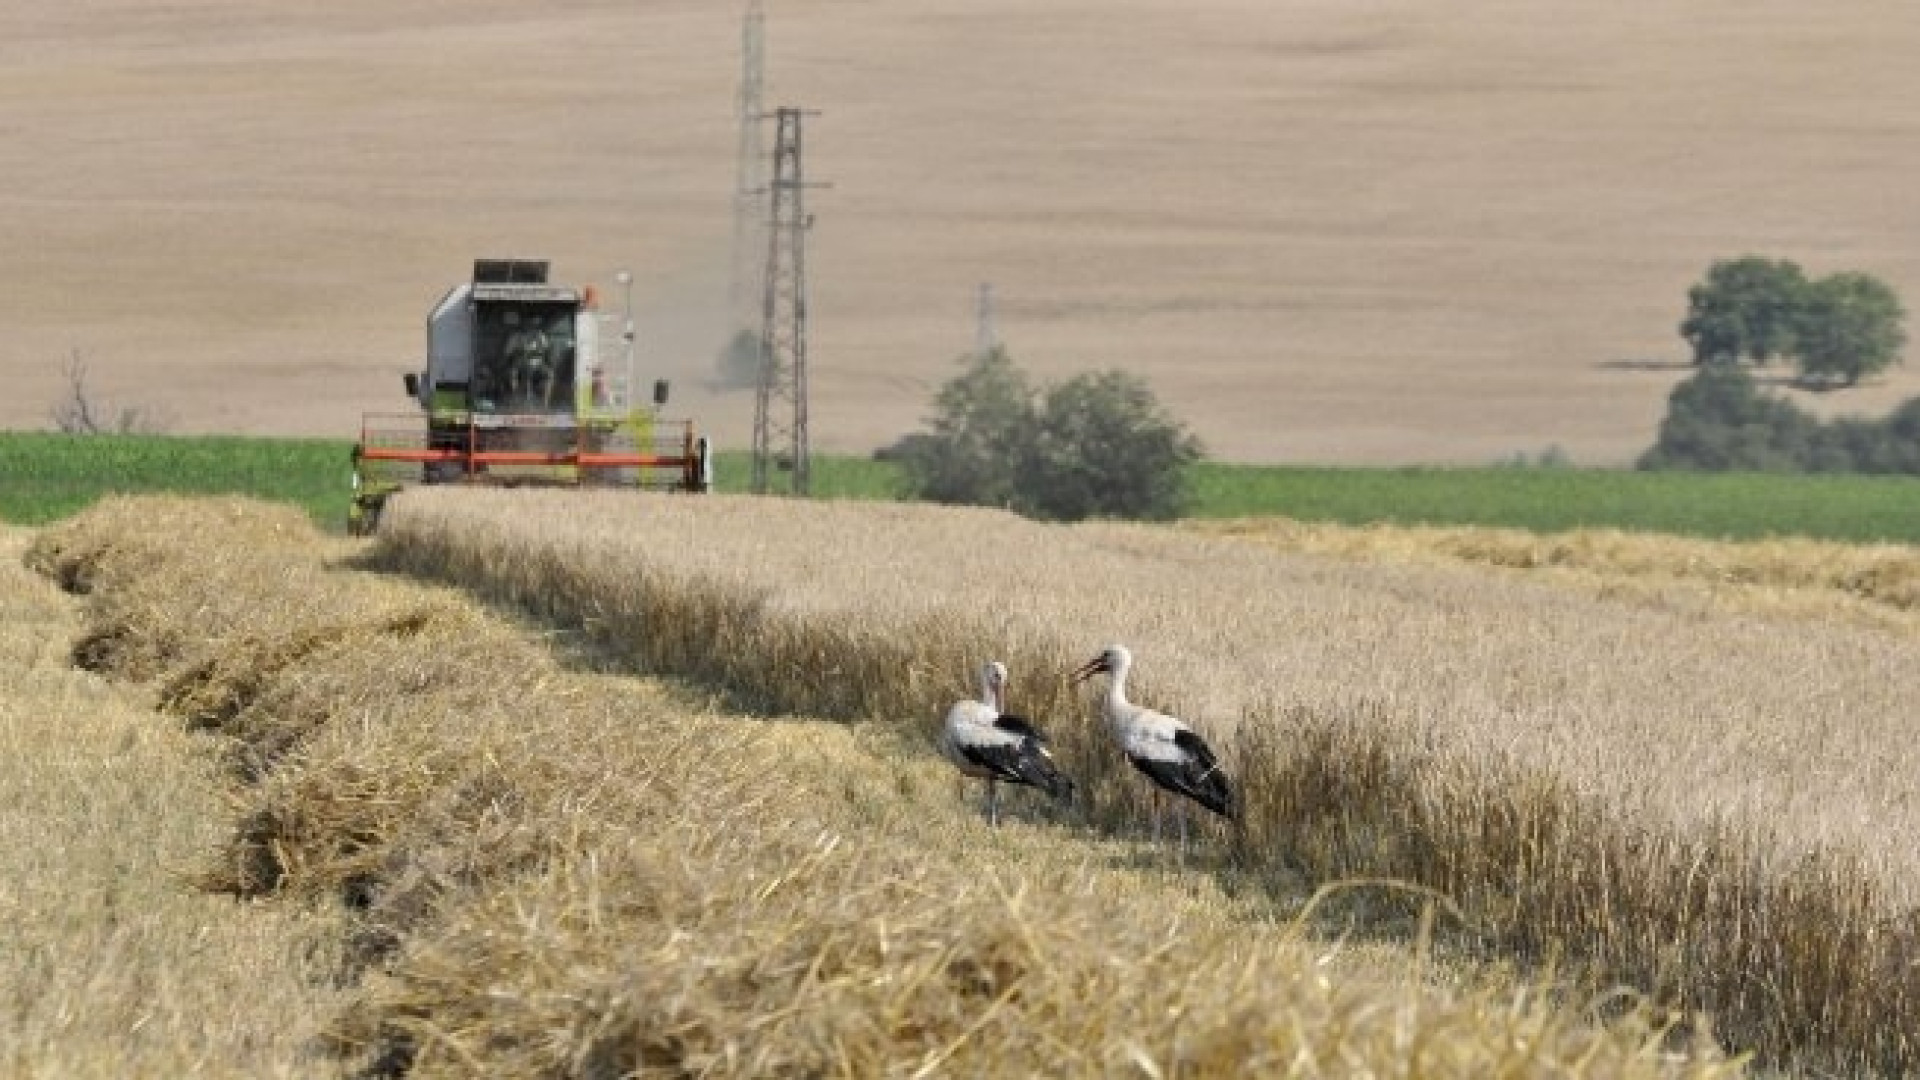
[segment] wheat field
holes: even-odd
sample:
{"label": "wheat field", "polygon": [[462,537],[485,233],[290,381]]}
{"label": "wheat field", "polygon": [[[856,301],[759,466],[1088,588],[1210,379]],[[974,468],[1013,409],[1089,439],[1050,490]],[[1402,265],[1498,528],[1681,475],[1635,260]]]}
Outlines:
{"label": "wheat field", "polygon": [[[1913,700],[1916,640],[1909,630],[1820,613],[1853,610],[1859,598],[1802,567],[1798,602],[1767,603],[1768,584],[1710,590],[1574,587],[1473,567],[1275,555],[1259,545],[1132,525],[1046,526],[980,510],[718,499],[548,502],[537,492],[411,492],[384,525],[379,556],[390,565],[453,581],[588,633],[644,669],[694,674],[757,707],[904,725],[926,740],[939,703],[963,691],[969,658],[993,652],[1014,666],[1022,710],[1048,721],[1081,783],[1088,820],[1124,834],[1142,827],[1145,792],[1102,743],[1060,674],[1112,639],[1135,648],[1144,699],[1188,716],[1222,746],[1246,785],[1246,823],[1216,840],[1237,864],[1325,879],[1387,875],[1432,886],[1461,904],[1477,947],[1538,959],[1568,951],[1598,971],[1708,1009],[1727,1035],[1780,1061],[1831,1053],[1850,1065],[1903,1069],[1917,994],[1909,975],[1915,871],[1909,851],[1907,703]],[[1715,556],[1757,582],[1769,554],[1734,548]]]}
{"label": "wheat field", "polygon": [[[1022,804],[999,830],[987,826],[925,741],[926,715],[835,721],[743,706],[746,684],[634,678],[630,658],[583,633],[485,610],[461,591],[371,571],[395,553],[318,536],[297,512],[240,500],[114,499],[34,537],[26,562],[80,599],[80,623],[44,583],[5,580],[73,634],[70,659],[44,646],[36,663],[153,704],[124,720],[170,750],[171,767],[213,768],[228,792],[219,806],[192,802],[108,822],[136,845],[161,816],[195,829],[206,845],[172,884],[180,904],[218,903],[205,962],[258,963],[220,942],[308,912],[328,917],[326,994],[305,1004],[234,1001],[200,978],[108,988],[126,994],[166,991],[170,1008],[229,1026],[203,1050],[202,1072],[270,1074],[293,1060],[407,1076],[842,1075],[1716,1077],[1745,1071],[1711,1045],[1713,1025],[1574,978],[1484,970],[1431,927],[1451,909],[1403,886],[1402,941],[1373,943],[1339,899],[1203,849],[1178,866],[1133,835]],[[16,1058],[20,1071],[67,1075],[142,1060],[112,1034],[40,1041]],[[412,528],[460,524],[454,506],[409,500]],[[254,1005],[296,1009],[321,1028],[266,1028]],[[949,672],[926,667],[924,692],[948,697]],[[699,619],[711,595],[683,597],[682,618]],[[471,536],[515,562],[521,553],[498,537]],[[633,597],[609,584],[607,613]],[[27,972],[0,968],[16,993]],[[100,920],[69,919],[70,935]]]}
{"label": "wheat field", "polygon": [[[988,649],[1023,658],[1027,694],[1063,716],[1085,712],[1067,701],[1058,676],[1112,640],[1134,648],[1144,691],[1224,740],[1247,714],[1294,707],[1327,713],[1378,707],[1416,722],[1437,751],[1542,762],[1658,820],[1685,823],[1724,813],[1761,822],[1798,850],[1841,842],[1920,882],[1902,836],[1920,824],[1901,796],[1917,762],[1900,753],[1855,755],[1856,745],[1897,747],[1920,686],[1920,644],[1909,635],[1717,607],[1709,595],[1672,589],[1580,596],[1516,575],[1490,575],[1455,566],[1275,557],[1250,545],[1216,542],[1147,525],[1046,526],[994,511],[916,506],[819,505],[738,497],[698,500],[418,491],[392,520],[389,546],[411,566],[410,548],[460,558],[456,537],[469,536],[480,583],[537,596],[537,562],[604,570],[606,585],[586,576],[586,621],[630,617],[635,598],[611,580],[665,581],[739,602],[752,628],[788,627],[795,636],[713,642],[704,658],[690,639],[707,625],[651,629],[640,649],[732,672],[730,683],[782,685],[788,706],[827,715],[917,716],[902,694],[957,695],[967,688],[968,657]],[[836,650],[898,657],[900,671],[848,671]],[[1800,566],[1823,567],[1832,545],[1803,545]],[[1673,562],[1684,567],[1687,544],[1673,541]],[[1738,554],[1738,544],[1696,546]]]}

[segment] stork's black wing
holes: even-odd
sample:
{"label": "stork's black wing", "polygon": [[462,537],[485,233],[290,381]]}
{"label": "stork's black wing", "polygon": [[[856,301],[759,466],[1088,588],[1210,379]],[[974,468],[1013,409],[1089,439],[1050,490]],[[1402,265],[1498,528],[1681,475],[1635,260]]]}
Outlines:
{"label": "stork's black wing", "polygon": [[1043,743],[1048,741],[1046,736],[1025,717],[1011,714],[1000,714],[993,723],[998,729]]}
{"label": "stork's black wing", "polygon": [[1183,751],[1197,763],[1207,768],[1212,768],[1217,765],[1217,761],[1211,749],[1197,733],[1189,729],[1181,728],[1175,731],[1174,742],[1176,747]]}
{"label": "stork's black wing", "polygon": [[958,741],[955,749],[970,762],[1000,780],[1037,787],[1058,798],[1070,798],[1074,787],[1072,781],[1057,768],[1040,735],[1029,722],[1020,717],[1001,716],[994,727],[1016,738],[986,742]]}
{"label": "stork's black wing", "polygon": [[1174,744],[1179,754],[1166,757],[1128,756],[1134,767],[1163,788],[1194,800],[1210,811],[1231,818],[1238,816],[1229,780],[1211,750],[1197,734],[1182,728],[1175,733]]}

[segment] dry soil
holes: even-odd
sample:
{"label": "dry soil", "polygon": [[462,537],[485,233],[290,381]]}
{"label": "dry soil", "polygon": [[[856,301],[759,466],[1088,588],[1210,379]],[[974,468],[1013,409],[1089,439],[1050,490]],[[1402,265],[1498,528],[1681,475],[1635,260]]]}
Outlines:
{"label": "dry soil", "polygon": [[[811,431],[816,450],[862,452],[913,428],[976,334],[977,288],[992,283],[999,336],[1042,379],[1116,365],[1140,372],[1219,456],[1249,461],[1475,464],[1558,445],[1582,465],[1624,465],[1649,444],[1686,355],[1676,331],[1688,288],[1714,259],[1752,253],[1797,260],[1811,273],[1866,270],[1920,304],[1920,207],[1909,193],[1920,158],[1920,9],[1899,0],[1679,0],[1669,4],[1408,0],[921,0],[908,4],[772,0],[766,19],[765,104],[808,106],[804,159],[815,226],[809,243]],[[399,379],[421,353],[424,312],[480,255],[544,256],[567,281],[598,284],[620,314],[616,269],[632,268],[642,377],[673,376],[677,407],[733,447],[749,439],[752,395],[702,387],[728,324],[742,4],[694,0],[331,0],[77,0],[0,7],[0,427],[44,428],[76,355],[100,404],[151,410],[176,430],[351,436],[363,411],[406,408]],[[1920,391],[1920,371],[1899,368],[1875,386],[1810,402],[1820,412],[1876,413]]]}

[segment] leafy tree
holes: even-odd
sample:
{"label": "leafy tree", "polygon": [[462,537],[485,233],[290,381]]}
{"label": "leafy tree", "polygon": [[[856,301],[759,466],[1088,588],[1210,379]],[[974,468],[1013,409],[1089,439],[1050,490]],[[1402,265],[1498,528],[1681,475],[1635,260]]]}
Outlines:
{"label": "leafy tree", "polygon": [[900,439],[886,454],[901,461],[914,494],[933,501],[1008,507],[1031,516],[1069,521],[1098,516],[1169,518],[1186,506],[1186,467],[1201,456],[1200,444],[1158,403],[1142,379],[1118,371],[1081,375],[1038,394],[1002,349],[969,359],[966,369],[937,393],[929,432]]}
{"label": "leafy tree", "polygon": [[1048,390],[1040,415],[1038,438],[1032,464],[1021,485],[1023,507],[1036,515],[1070,521],[1099,516],[1164,520],[1178,516],[1187,507],[1186,471],[1202,454],[1201,443],[1162,407],[1142,379],[1121,370],[1078,376]]}
{"label": "leafy tree", "polygon": [[1680,333],[1693,347],[1695,364],[1728,363],[1749,359],[1762,363],[1791,354],[1801,321],[1798,313],[1808,285],[1802,270],[1792,261],[1747,256],[1713,263],[1704,280],[1689,289],[1689,313],[1679,328]]}
{"label": "leafy tree", "polygon": [[1800,307],[1795,350],[1804,382],[1853,386],[1864,376],[1877,373],[1896,362],[1907,338],[1902,325],[1906,313],[1892,289],[1877,278],[1861,273],[1837,273],[1810,284]]}
{"label": "leafy tree", "polygon": [[1870,275],[1850,271],[1811,281],[1792,261],[1748,256],[1714,263],[1704,280],[1689,290],[1689,313],[1678,329],[1693,348],[1695,364],[1728,364],[1748,360],[1765,363],[1779,357],[1796,361],[1801,382],[1814,386],[1850,386],[1896,362],[1906,341],[1903,306],[1890,288]]}
{"label": "leafy tree", "polygon": [[1002,348],[970,358],[964,371],[938,392],[927,438],[899,443],[901,459],[913,489],[922,498],[945,503],[999,506],[1016,506],[1018,479],[1032,449],[1036,416],[1031,385]]}

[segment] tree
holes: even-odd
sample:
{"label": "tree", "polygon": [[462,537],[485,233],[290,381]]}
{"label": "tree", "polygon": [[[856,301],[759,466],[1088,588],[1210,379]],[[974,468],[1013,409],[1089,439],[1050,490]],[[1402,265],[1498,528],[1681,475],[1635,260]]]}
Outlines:
{"label": "tree", "polygon": [[1115,370],[1078,376],[1049,390],[1042,408],[1033,462],[1021,485],[1022,501],[1030,513],[1064,521],[1099,516],[1166,520],[1177,516],[1187,507],[1186,468],[1202,456],[1201,444],[1160,405],[1145,382],[1137,376]]}
{"label": "tree", "polygon": [[76,349],[62,369],[67,381],[66,395],[50,409],[50,419],[61,433],[77,435],[114,434],[162,434],[169,428],[166,419],[153,410],[136,406],[128,406],[115,409],[98,399],[87,384],[87,366]]}
{"label": "tree", "polygon": [[902,463],[911,490],[920,497],[941,502],[1008,507],[1030,516],[1075,521],[1092,516],[1170,518],[1186,506],[1186,467],[1200,457],[1201,445],[1157,401],[1142,379],[1117,371],[1078,376],[1038,394],[1002,349],[969,359],[966,369],[937,393],[929,432],[902,438],[886,454]]}
{"label": "tree", "polygon": [[1854,386],[1865,375],[1876,374],[1897,361],[1907,338],[1902,323],[1906,314],[1895,292],[1881,280],[1863,273],[1837,273],[1809,285],[1799,311],[1795,348],[1803,381],[1815,384]]}
{"label": "tree", "polygon": [[1031,452],[1036,417],[1031,385],[1002,348],[970,358],[964,371],[938,392],[927,438],[900,444],[902,461],[914,490],[921,498],[944,503],[1002,506],[1015,505],[1018,478]]}
{"label": "tree", "polygon": [[1802,269],[1791,261],[1749,256],[1713,263],[1704,281],[1689,290],[1689,311],[1678,332],[1693,346],[1695,364],[1730,363],[1745,359],[1763,363],[1791,354],[1801,321],[1799,311],[1808,286]]}
{"label": "tree", "polygon": [[1850,386],[1896,362],[1907,339],[1902,324],[1905,314],[1897,295],[1881,281],[1864,273],[1842,272],[1811,282],[1792,261],[1749,256],[1714,263],[1704,280],[1689,290],[1689,313],[1678,329],[1693,348],[1695,364],[1732,364],[1748,359],[1762,364],[1777,358],[1791,358],[1798,365],[1800,381],[1812,387]]}

